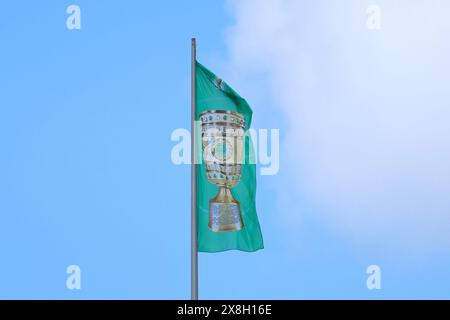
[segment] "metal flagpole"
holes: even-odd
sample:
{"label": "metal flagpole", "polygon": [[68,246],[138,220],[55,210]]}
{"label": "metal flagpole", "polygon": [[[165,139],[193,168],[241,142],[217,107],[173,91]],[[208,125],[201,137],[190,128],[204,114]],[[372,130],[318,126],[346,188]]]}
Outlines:
{"label": "metal flagpole", "polygon": [[198,300],[198,262],[197,239],[197,177],[196,154],[196,127],[195,123],[196,117],[196,39],[192,37],[191,56],[191,129],[191,300]]}

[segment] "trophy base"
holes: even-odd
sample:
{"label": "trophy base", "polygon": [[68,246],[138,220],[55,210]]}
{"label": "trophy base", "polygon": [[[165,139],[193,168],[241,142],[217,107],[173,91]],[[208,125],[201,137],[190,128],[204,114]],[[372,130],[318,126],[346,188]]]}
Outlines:
{"label": "trophy base", "polygon": [[210,213],[208,226],[212,231],[217,232],[229,232],[238,231],[243,228],[243,224],[242,220],[240,207],[239,202],[233,199],[231,193],[229,189],[221,187],[218,194],[215,198],[210,200]]}

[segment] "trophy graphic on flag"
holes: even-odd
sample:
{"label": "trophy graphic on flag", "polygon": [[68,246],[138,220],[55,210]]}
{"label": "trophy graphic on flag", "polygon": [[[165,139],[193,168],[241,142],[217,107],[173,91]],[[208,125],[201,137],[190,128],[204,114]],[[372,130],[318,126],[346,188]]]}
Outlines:
{"label": "trophy graphic on flag", "polygon": [[200,114],[201,125],[203,158],[206,166],[206,174],[209,182],[219,187],[218,193],[214,198],[210,199],[209,206],[209,220],[208,227],[215,232],[229,232],[241,230],[244,226],[243,225],[240,204],[233,196],[231,192],[231,188],[238,184],[241,178],[241,171],[244,147],[245,124],[245,120],[242,114],[236,112],[223,110],[207,110]]}

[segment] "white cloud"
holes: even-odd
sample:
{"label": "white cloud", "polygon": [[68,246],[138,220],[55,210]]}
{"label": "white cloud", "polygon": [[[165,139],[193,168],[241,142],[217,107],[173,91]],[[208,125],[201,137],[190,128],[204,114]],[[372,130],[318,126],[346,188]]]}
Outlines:
{"label": "white cloud", "polygon": [[[280,212],[293,228],[302,222],[302,214],[314,215],[332,228],[362,243],[388,243],[399,249],[431,250],[450,247],[450,73],[450,22],[446,17],[450,9],[449,1],[374,1],[381,7],[382,19],[381,30],[369,30],[366,26],[366,9],[372,3],[358,0],[336,1],[243,0],[228,3],[235,21],[226,34],[230,52],[229,69],[241,79],[258,78],[256,82],[240,83],[251,92],[269,91],[276,110],[281,112],[285,123],[281,167],[280,201],[291,209],[289,214]],[[299,196],[309,199],[313,209],[306,211],[292,211]]]}

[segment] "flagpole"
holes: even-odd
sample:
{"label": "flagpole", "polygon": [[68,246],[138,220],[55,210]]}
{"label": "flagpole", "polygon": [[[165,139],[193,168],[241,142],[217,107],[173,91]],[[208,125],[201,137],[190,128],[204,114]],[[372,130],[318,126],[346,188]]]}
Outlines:
{"label": "flagpole", "polygon": [[197,177],[196,154],[196,129],[195,125],[196,115],[196,39],[192,37],[191,42],[191,300],[198,300],[198,261],[197,238]]}

